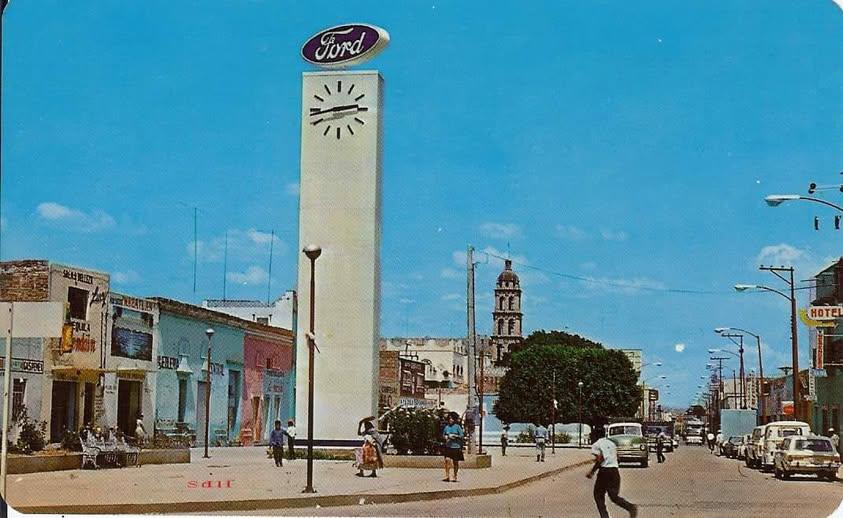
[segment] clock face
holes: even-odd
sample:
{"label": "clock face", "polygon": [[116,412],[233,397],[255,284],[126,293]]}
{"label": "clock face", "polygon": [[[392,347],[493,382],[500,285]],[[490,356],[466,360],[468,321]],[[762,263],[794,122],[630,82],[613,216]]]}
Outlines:
{"label": "clock face", "polygon": [[364,128],[367,122],[366,115],[369,110],[365,93],[356,88],[356,84],[338,80],[334,82],[322,83],[321,87],[313,93],[311,99],[313,103],[309,109],[309,123],[326,137],[338,140],[344,137],[351,137]]}

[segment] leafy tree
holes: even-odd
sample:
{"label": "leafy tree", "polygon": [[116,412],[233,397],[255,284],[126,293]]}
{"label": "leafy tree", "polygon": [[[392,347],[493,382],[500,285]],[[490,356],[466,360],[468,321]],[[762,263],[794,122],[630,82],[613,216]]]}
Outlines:
{"label": "leafy tree", "polygon": [[537,345],[541,345],[564,346],[582,348],[595,348],[602,349],[603,345],[577,335],[557,330],[546,331],[542,330],[533,331],[523,342],[512,347],[510,354],[504,357],[500,363],[504,366],[511,366],[511,356],[516,353]]}
{"label": "leafy tree", "polygon": [[501,381],[498,400],[494,408],[495,413],[502,422],[522,422],[548,424],[552,422],[554,395],[558,403],[556,422],[576,422],[578,418],[578,382],[582,381],[582,422],[592,425],[602,423],[607,416],[632,416],[640,404],[640,389],[637,385],[637,376],[630,361],[624,353],[618,350],[605,349],[597,343],[579,339],[597,345],[534,344],[512,355],[510,369]]}

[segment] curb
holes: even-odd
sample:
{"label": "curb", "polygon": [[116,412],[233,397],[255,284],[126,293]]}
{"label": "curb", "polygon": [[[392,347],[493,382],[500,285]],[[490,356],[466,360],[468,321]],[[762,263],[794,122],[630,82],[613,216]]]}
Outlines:
{"label": "curb", "polygon": [[14,507],[15,510],[23,514],[172,514],[198,512],[249,511],[290,508],[353,506],[364,504],[390,504],[488,495],[501,493],[547,478],[552,477],[568,470],[591,464],[592,460],[584,460],[529,477],[498,486],[464,489],[433,491],[418,493],[330,495],[326,496],[306,496],[286,498],[216,501],[155,503],[143,504],[132,503],[124,504],[107,504],[40,506]]}

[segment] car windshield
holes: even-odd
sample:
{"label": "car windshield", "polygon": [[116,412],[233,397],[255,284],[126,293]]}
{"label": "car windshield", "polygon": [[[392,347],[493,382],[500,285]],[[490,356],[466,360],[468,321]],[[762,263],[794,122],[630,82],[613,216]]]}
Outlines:
{"label": "car windshield", "polygon": [[729,442],[735,444],[737,444],[741,442],[742,438],[737,436],[732,436],[734,437],[730,437]]}
{"label": "car windshield", "polygon": [[795,442],[794,449],[801,450],[809,450],[817,452],[829,452],[833,451],[831,442],[829,440],[821,439],[800,439]]}
{"label": "car windshield", "polygon": [[609,436],[624,435],[641,435],[641,429],[639,426],[631,425],[626,425],[624,426],[614,426],[609,428]]}

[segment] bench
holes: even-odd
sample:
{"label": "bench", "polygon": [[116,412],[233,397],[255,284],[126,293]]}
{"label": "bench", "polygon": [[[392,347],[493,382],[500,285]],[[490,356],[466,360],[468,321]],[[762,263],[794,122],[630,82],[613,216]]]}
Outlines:
{"label": "bench", "polygon": [[89,444],[82,442],[82,470],[89,466],[94,469],[98,469],[102,467],[124,467],[130,465],[139,467],[139,457],[140,449],[129,445],[124,442],[99,442],[95,444]]}
{"label": "bench", "polygon": [[194,447],[196,440],[196,432],[192,429],[188,423],[180,422],[170,419],[158,419],[155,423],[154,435],[166,437],[168,441],[172,442],[178,445],[189,447]]}

